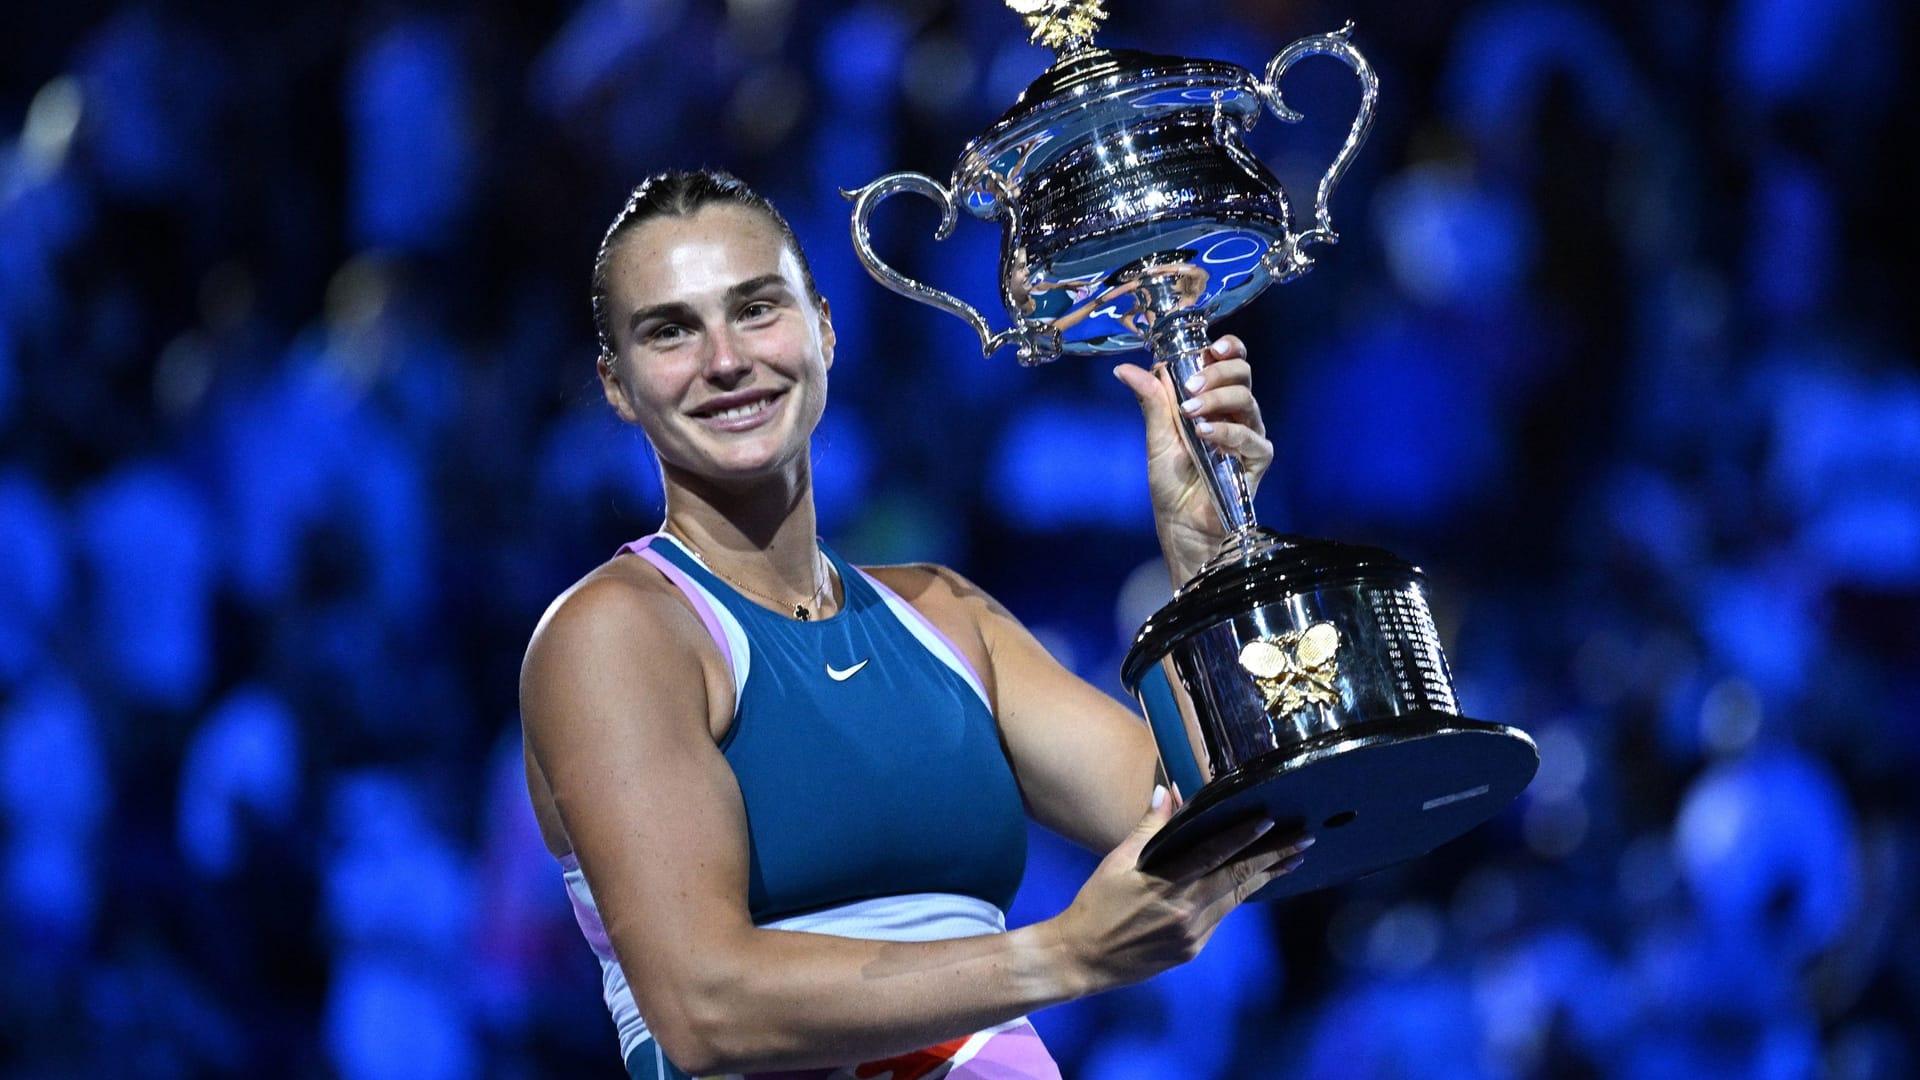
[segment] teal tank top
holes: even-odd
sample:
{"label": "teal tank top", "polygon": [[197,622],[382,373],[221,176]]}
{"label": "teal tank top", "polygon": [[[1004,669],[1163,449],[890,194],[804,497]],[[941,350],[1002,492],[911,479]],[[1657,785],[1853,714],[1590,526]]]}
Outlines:
{"label": "teal tank top", "polygon": [[750,858],[749,911],[756,924],[874,897],[943,893],[975,897],[1006,911],[1024,872],[1027,839],[1024,807],[981,682],[962,653],[905,601],[822,545],[845,587],[843,607],[831,617],[799,622],[746,599],[673,538],[658,533],[626,546],[658,567],[687,595],[733,670],[736,698],[733,722],[720,747],[738,782],[746,812]]}

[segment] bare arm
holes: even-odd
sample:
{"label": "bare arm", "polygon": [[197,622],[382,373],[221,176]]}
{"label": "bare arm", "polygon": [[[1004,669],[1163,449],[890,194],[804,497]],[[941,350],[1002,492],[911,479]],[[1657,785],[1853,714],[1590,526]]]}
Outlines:
{"label": "bare arm", "polygon": [[720,687],[710,646],[694,615],[662,588],[649,587],[640,569],[606,570],[559,601],[536,632],[522,672],[522,711],[529,747],[587,876],[642,1015],[669,1057],[690,1073],[741,1072],[824,1066],[871,1060],[938,1043],[1061,1001],[1141,979],[1193,956],[1227,910],[1275,876],[1289,853],[1243,830],[1164,878],[1136,870],[1139,848],[1170,814],[1170,799],[1146,814],[1061,916],[1007,933],[928,943],[884,943],[755,928],[747,912],[747,837],[740,791],[714,741]]}
{"label": "bare arm", "polygon": [[964,651],[990,682],[1002,736],[1029,812],[1043,825],[1091,850],[1105,853],[1124,840],[1141,819],[1159,775],[1158,754],[1149,730],[1136,714],[1061,665],[1020,621],[979,587],[948,568],[926,565],[875,568],[872,572],[934,622]]}
{"label": "bare arm", "polygon": [[[995,699],[997,719],[1030,812],[1046,826],[1094,850],[1107,851],[1135,826],[1160,768],[1151,734],[1139,717],[1060,665],[1019,621],[983,591],[953,571],[933,566],[902,566],[872,571],[946,632],[987,676]],[[1174,583],[1184,583],[1214,554],[1225,532],[1177,428],[1176,395],[1164,370],[1121,365],[1114,374],[1135,393],[1143,411],[1151,491],[1160,541]],[[1186,388],[1194,416],[1208,424],[1200,438],[1241,458],[1256,486],[1274,457],[1251,386],[1251,371],[1244,343],[1229,334],[1211,345],[1197,386]]]}

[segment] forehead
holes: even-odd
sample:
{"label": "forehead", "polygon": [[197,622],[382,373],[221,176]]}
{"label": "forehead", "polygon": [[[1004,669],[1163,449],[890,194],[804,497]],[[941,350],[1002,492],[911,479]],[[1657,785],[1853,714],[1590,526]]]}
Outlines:
{"label": "forehead", "polygon": [[652,218],[627,231],[610,254],[608,288],[617,306],[630,308],[670,302],[694,302],[719,295],[734,284],[772,273],[782,274],[796,293],[803,292],[798,262],[780,229],[764,214],[751,208],[732,205],[708,205],[689,215],[664,215]]}

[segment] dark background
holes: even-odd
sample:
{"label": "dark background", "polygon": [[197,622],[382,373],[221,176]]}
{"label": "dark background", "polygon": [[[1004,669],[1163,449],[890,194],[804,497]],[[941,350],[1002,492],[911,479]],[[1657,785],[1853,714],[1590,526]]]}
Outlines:
{"label": "dark background", "polygon": [[[1128,637],[1167,592],[1150,530],[1135,405],[1101,363],[984,361],[962,323],[880,290],[852,259],[840,189],[900,168],[940,175],[1048,60],[1000,5],[595,0],[579,5],[255,5],[210,1],[13,10],[0,40],[0,1073],[14,1077],[536,1077],[621,1075],[594,965],[525,808],[514,697],[520,649],[549,598],[660,515],[650,452],[598,400],[586,290],[593,248],[631,183],[664,166],[725,166],[764,190],[791,216],[832,304],[841,344],[816,456],[824,533],[856,560],[945,560],[993,591],[1078,672],[1112,691]],[[1337,890],[1237,914],[1198,962],[1147,984],[1035,1017],[1071,1077],[1910,1077],[1920,1067],[1914,768],[1920,755],[1920,380],[1914,338],[1913,15],[1895,1],[1113,3],[1103,43],[1229,60],[1258,71],[1289,40],[1352,20],[1384,84],[1378,126],[1333,205],[1345,242],[1221,327],[1247,338],[1280,460],[1259,497],[1265,522],[1388,547],[1426,566],[1465,712],[1524,726],[1543,751],[1532,789],[1492,823],[1429,857]],[[1304,124],[1260,123],[1248,137],[1304,206],[1353,113],[1352,74],[1317,59],[1287,77]],[[903,198],[880,213],[880,247],[902,267],[992,309],[996,227],[968,219],[936,245],[931,210]],[[1038,833],[1016,923],[1059,911],[1093,860]]]}

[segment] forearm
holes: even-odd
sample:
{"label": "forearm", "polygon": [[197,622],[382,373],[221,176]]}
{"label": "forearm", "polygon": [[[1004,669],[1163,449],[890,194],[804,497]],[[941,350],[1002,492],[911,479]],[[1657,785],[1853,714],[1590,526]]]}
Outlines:
{"label": "forearm", "polygon": [[662,950],[680,970],[629,970],[629,982],[646,993],[639,1004],[663,1050],[681,1068],[696,1074],[832,1067],[879,1060],[952,1040],[1045,1007],[1150,977],[1197,955],[1222,917],[1279,875],[1293,870],[1310,839],[1298,833],[1268,839],[1271,820],[1245,821],[1208,838],[1158,874],[1139,870],[1140,853],[1172,816],[1173,802],[1160,789],[1139,824],[1100,864],[1065,911],[1051,920],[1009,932],[921,943],[888,943],[752,928],[700,936],[699,945]]}
{"label": "forearm", "polygon": [[1004,933],[920,943],[881,942],[756,928],[703,960],[701,970],[681,981],[672,1012],[649,1018],[662,1047],[678,1066],[697,1075],[837,1066],[879,1059],[934,1045],[1104,988],[1051,920]]}

